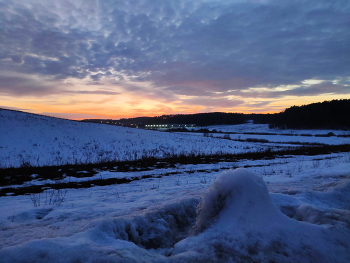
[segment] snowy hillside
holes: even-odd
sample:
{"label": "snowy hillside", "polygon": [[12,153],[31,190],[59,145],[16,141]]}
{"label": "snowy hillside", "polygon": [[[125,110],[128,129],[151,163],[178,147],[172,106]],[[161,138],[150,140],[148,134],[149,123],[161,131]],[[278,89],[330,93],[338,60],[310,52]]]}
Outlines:
{"label": "snowy hillside", "polygon": [[0,133],[1,137],[0,148],[0,167],[5,168],[10,167],[54,165],[90,163],[113,161],[134,160],[151,157],[162,158],[180,155],[203,155],[225,153],[238,153],[250,151],[260,151],[268,147],[248,142],[240,143],[217,139],[169,133],[89,123],[78,122],[7,110],[0,110]]}
{"label": "snowy hillside", "polygon": [[[72,164],[97,163],[113,161],[138,160],[152,157],[159,158],[175,157],[180,155],[189,156],[198,155],[231,154],[262,151],[269,149],[275,150],[289,147],[288,142],[298,143],[350,144],[350,137],[312,137],[277,135],[266,135],[230,134],[230,140],[223,140],[224,134],[213,134],[213,137],[205,137],[200,133],[189,134],[179,133],[168,133],[122,127],[72,121],[21,112],[0,109],[0,168]],[[246,125],[216,126],[211,127],[224,131],[247,132],[276,132],[276,130],[269,130],[266,125],[244,124]],[[269,144],[245,141],[252,138],[267,140]],[[349,134],[349,132],[333,131],[337,134]]]}

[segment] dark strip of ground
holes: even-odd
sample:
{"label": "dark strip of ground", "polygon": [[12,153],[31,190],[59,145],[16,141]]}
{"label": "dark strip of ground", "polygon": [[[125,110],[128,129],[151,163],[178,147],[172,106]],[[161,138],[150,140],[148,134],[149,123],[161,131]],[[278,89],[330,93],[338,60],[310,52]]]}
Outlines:
{"label": "dark strip of ground", "polygon": [[[98,185],[99,186],[128,183],[135,180],[143,179],[153,177],[149,175],[135,178],[122,178],[96,179],[83,182],[60,182],[66,177],[91,177],[101,171],[121,172],[144,171],[165,168],[174,168],[178,165],[189,164],[210,164],[222,162],[236,162],[245,159],[255,160],[262,159],[270,159],[286,157],[293,155],[316,155],[333,153],[338,152],[350,152],[350,144],[334,145],[308,146],[272,151],[271,149],[260,152],[252,152],[237,154],[223,154],[209,155],[175,156],[172,158],[166,158],[162,159],[150,158],[135,161],[113,162],[108,162],[93,164],[34,167],[29,167],[0,169],[0,186],[10,186],[0,189],[0,196],[10,195],[21,195],[31,193],[39,193],[49,188],[57,189],[72,188],[86,188]],[[35,178],[37,180],[53,180],[58,183],[52,184],[35,185],[16,187],[12,187],[12,185],[20,185],[31,181]],[[163,174],[164,177],[175,173]]]}

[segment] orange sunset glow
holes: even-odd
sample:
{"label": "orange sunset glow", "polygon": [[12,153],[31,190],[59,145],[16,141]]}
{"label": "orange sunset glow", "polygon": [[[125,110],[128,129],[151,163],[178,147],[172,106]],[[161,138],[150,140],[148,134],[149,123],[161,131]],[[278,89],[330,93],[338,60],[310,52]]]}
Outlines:
{"label": "orange sunset glow", "polygon": [[[335,6],[326,6],[331,11],[316,15],[310,15],[319,10],[316,4],[305,7],[292,2],[260,1],[241,1],[229,3],[225,1],[192,1],[181,4],[165,1],[159,4],[148,1],[141,5],[136,3],[98,2],[89,6],[80,1],[57,1],[54,5],[42,0],[32,1],[9,1],[0,12],[4,26],[0,34],[3,39],[0,60],[0,107],[77,120],[88,118],[108,118],[115,119],[132,117],[211,112],[276,113],[294,105],[302,105],[326,100],[350,98],[350,64],[348,60],[349,48],[349,23],[338,24],[335,18],[343,12]],[[302,27],[306,24],[310,26],[306,32]]]}

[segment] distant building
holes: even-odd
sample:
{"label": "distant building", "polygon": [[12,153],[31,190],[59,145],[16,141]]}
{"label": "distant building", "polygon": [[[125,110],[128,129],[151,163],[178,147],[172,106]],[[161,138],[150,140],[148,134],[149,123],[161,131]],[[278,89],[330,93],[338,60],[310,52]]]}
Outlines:
{"label": "distant building", "polygon": [[163,130],[174,129],[182,129],[180,128],[192,129],[196,127],[196,125],[194,124],[147,124],[146,126],[145,124],[145,129]]}

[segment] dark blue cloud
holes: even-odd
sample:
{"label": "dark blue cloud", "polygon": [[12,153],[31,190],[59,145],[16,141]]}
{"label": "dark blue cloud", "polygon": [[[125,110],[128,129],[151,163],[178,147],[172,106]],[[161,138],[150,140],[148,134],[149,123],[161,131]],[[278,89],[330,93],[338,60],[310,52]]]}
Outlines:
{"label": "dark blue cloud", "polygon": [[[0,70],[5,70],[48,77],[55,81],[71,78],[83,79],[88,78],[96,82],[104,78],[117,79],[122,84],[126,76],[135,82],[149,81],[158,92],[160,87],[163,91],[163,98],[178,94],[196,96],[214,96],[215,92],[239,91],[251,87],[263,86],[272,88],[281,85],[294,84],[302,86],[290,93],[297,94],[309,94],[316,95],[325,90],[314,86],[306,87],[301,84],[302,80],[311,79],[333,80],[339,78],[347,79],[350,73],[350,2],[342,0],[336,1],[317,0],[303,1],[226,1],[146,0],[124,1],[105,0],[50,2],[37,0],[32,4],[21,1],[4,0],[0,6],[0,37],[2,44],[0,48]],[[326,86],[336,93],[343,94],[348,88],[342,83],[338,83],[341,87]],[[55,92],[50,85],[40,88]],[[288,94],[275,92],[269,95]],[[149,95],[153,92],[145,90]]]}
{"label": "dark blue cloud", "polygon": [[59,89],[52,83],[38,80],[34,78],[30,78],[30,76],[21,74],[16,74],[12,75],[7,72],[3,73],[3,75],[0,71],[0,95],[26,96],[45,96],[51,94],[56,94],[60,93]]}
{"label": "dark blue cloud", "polygon": [[72,91],[68,91],[66,90],[61,93],[66,93],[83,94],[92,94],[109,95],[119,95],[120,93],[118,92],[106,90],[99,89],[97,90],[92,90],[86,91],[88,90]]}
{"label": "dark blue cloud", "polygon": [[200,98],[187,99],[183,100],[182,104],[183,103],[186,105],[204,105],[207,107],[208,111],[212,111],[212,109],[219,108],[224,109],[222,108],[226,108],[228,109],[233,108],[244,103],[244,101],[242,100],[230,100],[226,98],[220,98],[202,97],[198,97]]}

